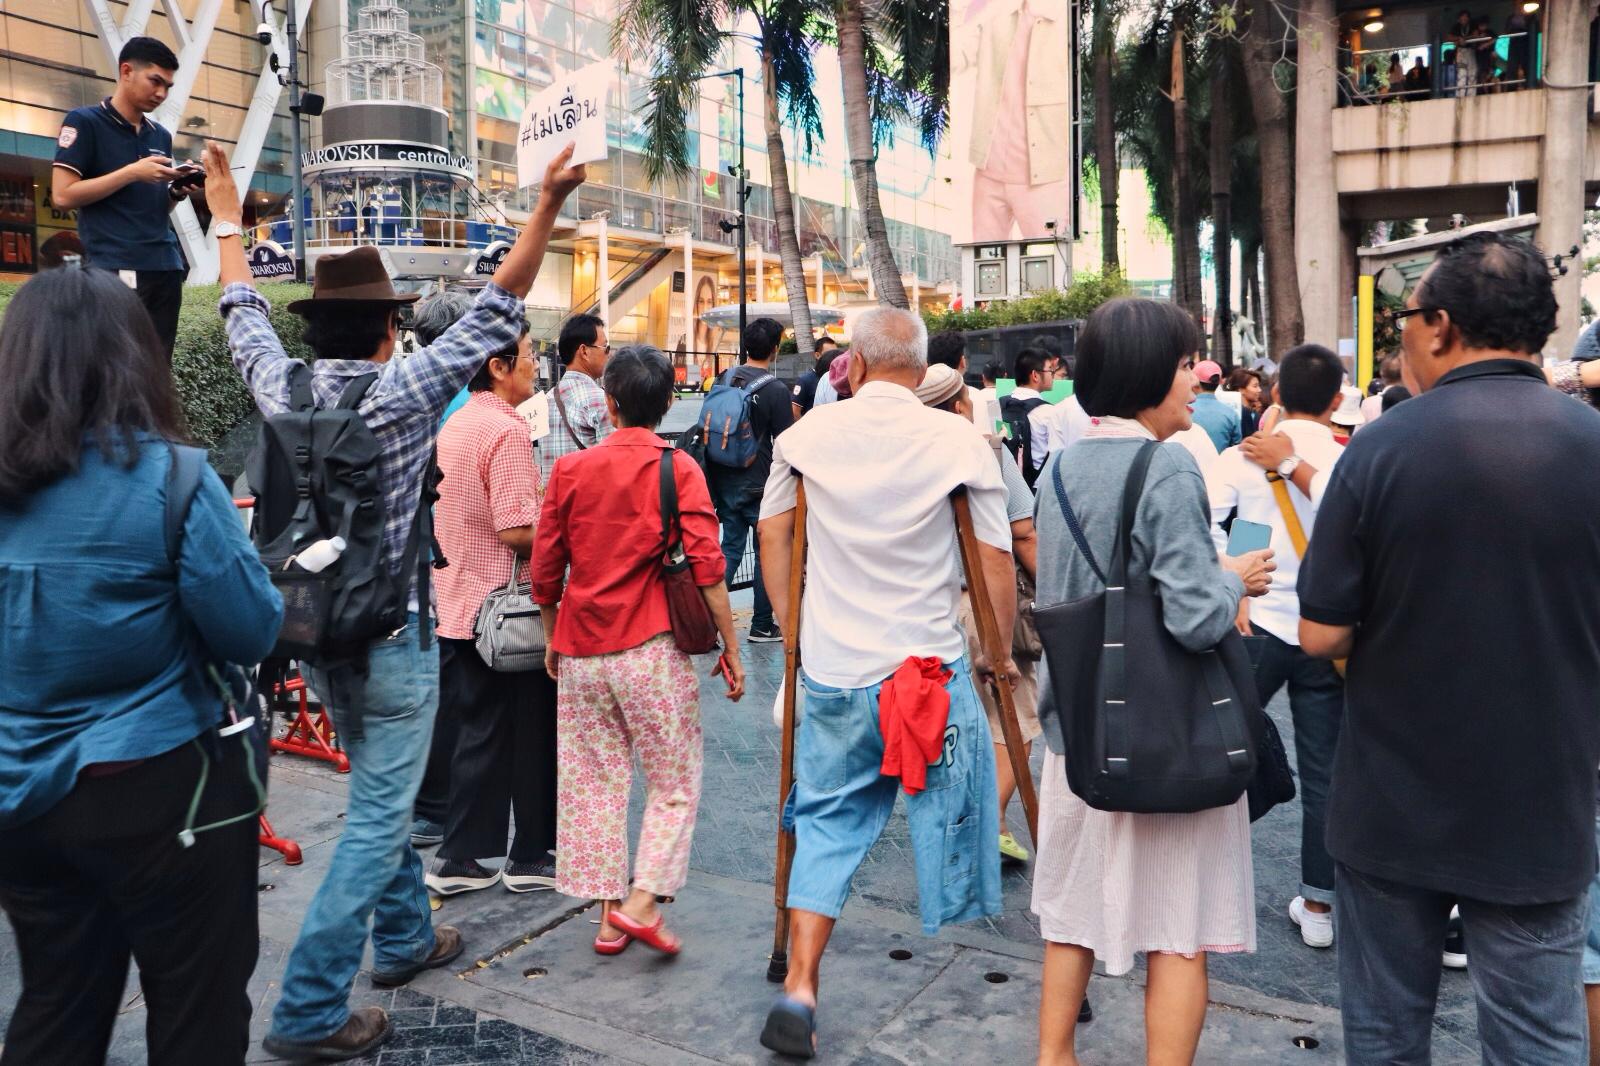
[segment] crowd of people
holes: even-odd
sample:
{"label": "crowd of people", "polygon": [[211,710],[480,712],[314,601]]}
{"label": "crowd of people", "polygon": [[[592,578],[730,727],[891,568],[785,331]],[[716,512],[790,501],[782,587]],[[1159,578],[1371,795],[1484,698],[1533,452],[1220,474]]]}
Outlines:
{"label": "crowd of people", "polygon": [[[1032,905],[1044,943],[1038,1063],[1071,1066],[1094,964],[1117,976],[1144,960],[1146,1061],[1193,1062],[1207,1017],[1207,957],[1255,950],[1258,918],[1250,823],[1283,800],[1288,764],[1266,705],[1286,688],[1302,826],[1298,883],[1266,886],[1309,948],[1337,950],[1345,1053],[1353,1064],[1427,1063],[1441,965],[1470,965],[1485,1062],[1580,1064],[1600,1051],[1600,884],[1597,873],[1600,651],[1600,504],[1584,465],[1600,445],[1600,346],[1591,330],[1571,361],[1538,365],[1558,313],[1546,261],[1527,241],[1481,233],[1446,245],[1398,312],[1402,340],[1363,394],[1332,350],[1308,343],[1278,354],[1271,376],[1208,361],[1197,323],[1170,302],[1116,298],[1090,315],[1070,359],[1035,347],[975,369],[960,334],[929,335],[916,313],[876,307],[792,384],[773,369],[782,327],[758,318],[678,447],[655,432],[674,399],[671,361],[649,344],[612,348],[603,320],[574,315],[560,331],[560,381],[538,392],[524,305],[563,202],[586,178],[566,152],[551,162],[530,220],[480,295],[440,294],[415,307],[416,350],[398,349],[400,294],[371,247],[323,258],[299,314],[313,363],[288,358],[238,240],[242,206],[224,153],[207,147],[205,187],[221,249],[222,316],[234,365],[265,420],[249,472],[258,503],[254,541],[184,428],[163,338],[143,294],[108,271],[68,265],[23,285],[0,329],[0,584],[7,670],[0,684],[0,902],[17,934],[23,984],[0,1063],[103,1062],[131,960],[139,965],[152,1063],[243,1062],[257,955],[256,816],[265,801],[264,706],[248,672],[292,648],[351,765],[344,829],[288,959],[264,1047],[281,1058],[338,1060],[367,1054],[390,1035],[387,1014],[349,1001],[370,940],[372,982],[395,987],[461,956],[463,934],[434,920],[429,893],[554,891],[600,904],[595,954],[684,950],[666,915],[685,885],[702,787],[700,653],[726,699],[745,694],[744,643],[788,641],[800,652],[792,788],[780,818],[792,829],[787,978],[759,1037],[769,1050],[804,1059],[817,1053],[822,961],[857,872],[903,795],[925,933],[1001,911],[1002,863],[1032,863]],[[1012,800],[1032,790],[1005,738],[1043,747],[1034,854],[1009,829]],[[1208,755],[1238,786],[1197,802],[1171,769]],[[755,533],[754,618],[741,636],[728,596]],[[627,814],[635,760],[645,776],[643,825],[630,858]],[[1191,714],[1183,670],[1206,695]]]}
{"label": "crowd of people", "polygon": [[1347,104],[1369,104],[1445,98],[1461,98],[1520,90],[1531,86],[1539,73],[1535,43],[1538,36],[1538,14],[1514,8],[1498,31],[1492,28],[1493,19],[1462,9],[1433,47],[1412,50],[1409,68],[1398,51],[1389,53],[1386,59],[1379,50],[1354,51],[1348,38],[1341,45],[1344,73],[1340,98]]}

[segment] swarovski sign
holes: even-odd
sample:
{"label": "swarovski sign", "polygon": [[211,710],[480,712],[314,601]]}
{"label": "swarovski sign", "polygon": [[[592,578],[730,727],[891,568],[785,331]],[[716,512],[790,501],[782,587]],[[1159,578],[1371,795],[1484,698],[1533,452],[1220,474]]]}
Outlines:
{"label": "swarovski sign", "polygon": [[302,165],[307,173],[334,168],[354,168],[375,164],[386,168],[405,167],[448,171],[471,175],[471,160],[465,156],[454,155],[440,148],[419,144],[399,142],[345,142],[302,153]]}

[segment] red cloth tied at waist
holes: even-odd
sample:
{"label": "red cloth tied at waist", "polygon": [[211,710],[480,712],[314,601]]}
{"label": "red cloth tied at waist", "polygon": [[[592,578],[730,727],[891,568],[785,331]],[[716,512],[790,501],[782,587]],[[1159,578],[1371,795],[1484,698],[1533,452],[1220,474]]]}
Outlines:
{"label": "red cloth tied at waist", "polygon": [[936,657],[908,657],[880,689],[879,702],[880,727],[884,742],[884,753],[880,771],[882,775],[899,778],[906,795],[915,795],[925,788],[928,766],[942,758],[950,701],[946,686],[954,674]]}

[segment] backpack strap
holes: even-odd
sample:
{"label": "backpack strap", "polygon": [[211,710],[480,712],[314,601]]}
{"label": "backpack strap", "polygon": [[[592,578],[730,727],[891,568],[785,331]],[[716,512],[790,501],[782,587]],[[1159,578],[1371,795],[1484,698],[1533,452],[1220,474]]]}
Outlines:
{"label": "backpack strap", "polygon": [[312,387],[312,374],[310,368],[304,362],[296,361],[291,363],[289,376],[290,408],[296,411],[305,411],[314,409],[315,403]]}
{"label": "backpack strap", "polygon": [[170,463],[166,478],[166,491],[164,515],[165,539],[169,561],[176,567],[180,559],[187,517],[200,485],[206,463],[206,452],[201,449],[169,444]]}
{"label": "backpack strap", "polygon": [[764,372],[756,378],[742,386],[743,391],[749,396],[753,396],[755,392],[766,385],[770,381],[776,380],[775,376],[769,372]]}
{"label": "backpack strap", "polygon": [[334,409],[356,411],[365,395],[378,380],[379,374],[371,373],[352,379],[345,387]]}
{"label": "backpack strap", "polygon": [[663,449],[660,465],[660,507],[662,523],[663,549],[664,558],[671,562],[674,556],[681,553],[681,525],[672,449]]}

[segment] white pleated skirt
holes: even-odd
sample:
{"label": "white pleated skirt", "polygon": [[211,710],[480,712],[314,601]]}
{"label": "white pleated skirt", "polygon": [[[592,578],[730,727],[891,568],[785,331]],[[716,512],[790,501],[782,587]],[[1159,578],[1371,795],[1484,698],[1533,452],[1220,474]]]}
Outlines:
{"label": "white pleated skirt", "polygon": [[1255,948],[1254,886],[1247,801],[1243,796],[1233,805],[1190,814],[1141,814],[1106,812],[1087,807],[1067,786],[1063,757],[1047,751],[1043,763],[1032,909],[1039,919],[1044,940],[1090,948],[1112,976],[1128,972],[1140,951],[1182,954],[1252,952]]}

